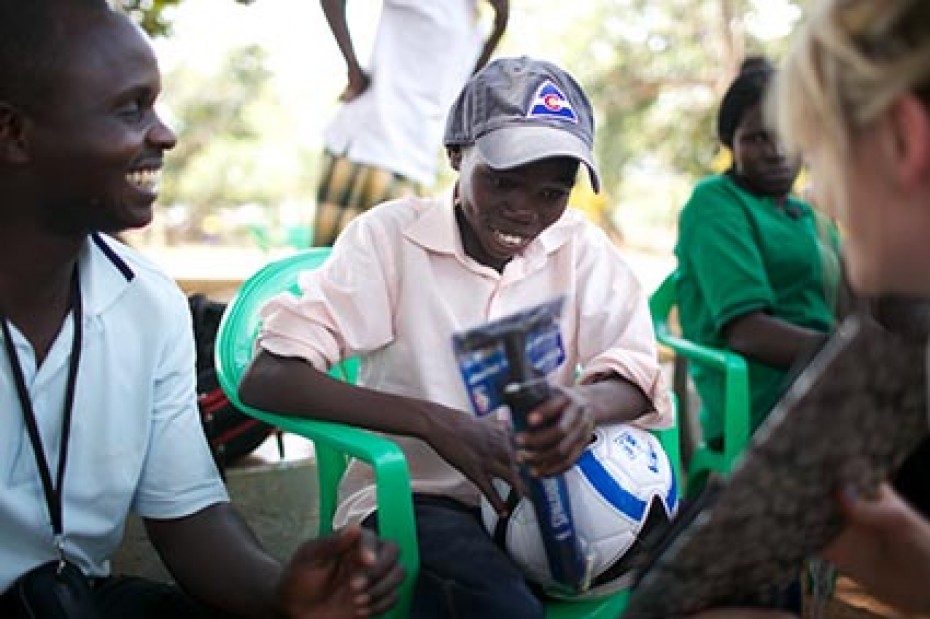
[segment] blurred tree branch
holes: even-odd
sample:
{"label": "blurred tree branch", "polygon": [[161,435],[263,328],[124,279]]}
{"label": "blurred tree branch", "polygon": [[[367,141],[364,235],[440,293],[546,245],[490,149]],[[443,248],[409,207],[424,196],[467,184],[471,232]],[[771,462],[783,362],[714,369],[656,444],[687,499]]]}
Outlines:
{"label": "blurred tree branch", "polygon": [[[166,13],[166,8],[170,14],[170,8],[179,4],[185,0],[112,0],[115,7],[129,15],[148,33],[152,36],[165,36],[171,33],[171,23]],[[234,0],[241,4],[251,4],[254,0]]]}

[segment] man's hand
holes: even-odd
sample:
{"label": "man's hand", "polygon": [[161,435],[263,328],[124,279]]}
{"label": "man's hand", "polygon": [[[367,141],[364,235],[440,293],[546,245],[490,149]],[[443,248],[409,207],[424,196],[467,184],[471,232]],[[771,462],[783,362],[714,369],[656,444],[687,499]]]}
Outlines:
{"label": "man's hand", "polygon": [[339,97],[339,101],[346,103],[356,98],[366,91],[369,87],[371,82],[371,78],[366,72],[356,65],[348,70],[347,77],[348,83],[342,92]]}
{"label": "man's hand", "polygon": [[379,541],[372,532],[354,525],[345,528],[325,538],[304,542],[293,555],[283,574],[279,588],[279,598],[286,616],[295,619],[351,619],[382,614],[397,602],[396,590],[404,579],[404,570],[398,562],[399,553],[395,543]]}
{"label": "man's hand", "polygon": [[883,484],[873,499],[841,497],[841,508],[847,520],[847,526],[837,539],[824,551],[824,557],[835,564],[840,571],[854,580],[877,598],[908,612],[930,614],[930,525],[888,485]]}
{"label": "man's hand", "polygon": [[339,97],[340,102],[348,102],[356,98],[364,92],[370,85],[370,77],[361,67],[357,58],[346,14],[346,0],[320,0],[322,9],[337,44],[346,64],[347,72],[347,85]]}

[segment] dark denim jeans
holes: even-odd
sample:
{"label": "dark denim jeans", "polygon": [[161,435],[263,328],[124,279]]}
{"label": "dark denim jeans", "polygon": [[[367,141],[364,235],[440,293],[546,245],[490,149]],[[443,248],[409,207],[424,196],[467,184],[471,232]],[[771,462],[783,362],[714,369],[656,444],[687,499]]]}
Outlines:
{"label": "dark denim jeans", "polygon": [[[411,618],[419,619],[543,619],[544,605],[527,584],[520,570],[494,542],[484,529],[478,509],[469,508],[454,500],[435,496],[415,495],[414,504],[420,559],[420,574],[415,590]],[[376,528],[377,514],[373,514],[362,523],[367,527]]]}

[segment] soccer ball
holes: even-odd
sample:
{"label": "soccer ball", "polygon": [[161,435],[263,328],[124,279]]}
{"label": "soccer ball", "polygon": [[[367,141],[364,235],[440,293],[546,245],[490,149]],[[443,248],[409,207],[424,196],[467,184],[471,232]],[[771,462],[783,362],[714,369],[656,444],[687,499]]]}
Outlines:
{"label": "soccer ball", "polygon": [[[564,473],[570,500],[576,533],[583,541],[585,550],[593,556],[591,587],[581,596],[594,597],[611,594],[632,584],[631,568],[640,546],[638,540],[647,532],[670,521],[676,512],[678,504],[677,482],[668,457],[655,437],[647,431],[625,424],[614,424],[596,428],[591,443],[574,467]],[[482,518],[487,531],[502,545],[528,578],[552,595],[563,596],[564,591],[552,577],[532,503],[524,496],[505,519],[500,519],[488,501],[482,497]],[[510,493],[509,485],[496,479],[495,486],[504,498]]]}

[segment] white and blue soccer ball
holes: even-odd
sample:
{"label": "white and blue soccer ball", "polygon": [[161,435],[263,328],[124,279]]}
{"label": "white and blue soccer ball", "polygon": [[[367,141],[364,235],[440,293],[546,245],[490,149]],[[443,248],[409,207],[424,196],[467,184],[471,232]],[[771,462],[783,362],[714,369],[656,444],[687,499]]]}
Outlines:
{"label": "white and blue soccer ball", "polygon": [[[647,431],[625,424],[613,424],[596,428],[592,441],[575,466],[564,473],[576,532],[584,541],[586,551],[593,561],[591,587],[582,595],[588,597],[607,595],[632,585],[632,565],[639,550],[638,539],[649,530],[667,524],[674,516],[678,507],[678,485],[669,458],[656,438]],[[545,549],[532,504],[525,496],[504,520],[500,520],[488,501],[482,498],[482,518],[487,531],[499,541],[529,579],[554,595],[563,595],[549,569]],[[502,497],[507,497],[510,486],[496,479],[495,484]]]}

